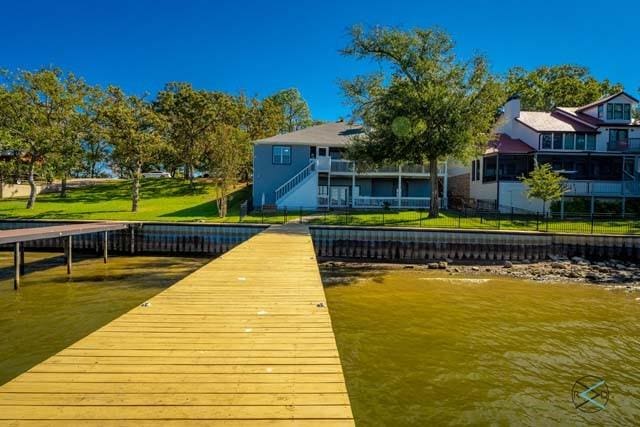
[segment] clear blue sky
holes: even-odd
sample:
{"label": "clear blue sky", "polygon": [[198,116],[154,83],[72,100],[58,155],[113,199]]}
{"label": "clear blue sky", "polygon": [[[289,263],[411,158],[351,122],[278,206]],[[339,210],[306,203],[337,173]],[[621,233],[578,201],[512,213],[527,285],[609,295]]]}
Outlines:
{"label": "clear blue sky", "polygon": [[[437,25],[451,33],[457,43],[457,51],[463,58],[477,52],[487,55],[495,72],[502,73],[515,64],[529,68],[544,64],[575,63],[588,66],[596,77],[619,81],[634,95],[640,86],[640,54],[638,50],[638,14],[629,1],[623,6],[587,0],[577,2],[564,0],[529,2],[481,1],[330,1],[326,0],[204,1],[189,0],[73,1],[43,1],[22,0],[1,3],[0,8],[0,68],[29,69],[53,64],[82,76],[91,83],[119,85],[132,94],[154,93],[169,81],[188,81],[200,88],[263,96],[287,87],[298,87],[308,102],[315,118],[330,120],[349,113],[336,81],[370,70],[372,65],[341,56],[337,51],[347,43],[346,30],[352,24],[401,26],[407,28]],[[616,9],[606,13],[608,5]]]}

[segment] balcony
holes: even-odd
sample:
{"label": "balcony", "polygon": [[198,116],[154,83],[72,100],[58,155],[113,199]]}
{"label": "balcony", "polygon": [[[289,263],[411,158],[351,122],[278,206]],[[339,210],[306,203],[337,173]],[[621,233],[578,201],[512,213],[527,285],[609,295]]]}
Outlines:
{"label": "balcony", "polygon": [[634,181],[593,181],[569,180],[566,184],[568,190],[565,194],[565,196],[611,196],[636,196],[640,195],[640,182]]}
{"label": "balcony", "polygon": [[631,138],[622,140],[614,141],[609,141],[607,144],[607,151],[622,152],[629,152],[640,153],[640,138]]}
{"label": "balcony", "polygon": [[[356,175],[363,176],[379,176],[392,175],[396,176],[401,174],[407,176],[420,176],[429,177],[429,169],[428,165],[415,165],[411,164],[399,166],[395,165],[389,165],[357,172],[354,161],[330,159],[330,170],[332,174],[341,175],[352,175],[355,170]],[[438,166],[438,176],[444,176],[446,172],[446,164],[441,162]],[[327,169],[319,168],[320,172]]]}

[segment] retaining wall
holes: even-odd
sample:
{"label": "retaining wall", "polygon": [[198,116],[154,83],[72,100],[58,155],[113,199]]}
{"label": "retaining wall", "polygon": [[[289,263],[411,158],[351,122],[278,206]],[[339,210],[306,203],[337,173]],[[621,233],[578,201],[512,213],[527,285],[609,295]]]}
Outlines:
{"label": "retaining wall", "polygon": [[311,230],[317,256],[323,258],[370,260],[393,262],[424,262],[448,258],[453,260],[494,262],[524,260],[543,260],[552,255],[569,257],[578,256],[593,259],[613,258],[636,261],[640,259],[640,236],[559,234],[549,233],[459,230],[438,230],[379,227],[359,227],[313,226]]}
{"label": "retaining wall", "polygon": [[[118,253],[141,254],[204,255],[217,255],[225,252],[263,230],[267,227],[260,225],[193,224],[164,223],[129,223],[129,229],[120,231],[109,232],[108,244],[110,252]],[[92,252],[100,252],[102,248],[102,233],[73,236],[73,250]],[[9,229],[50,226],[71,223],[67,221],[10,220],[1,220],[0,229]],[[66,239],[54,238],[25,242],[25,249],[61,250]],[[1,245],[8,249],[11,245]]]}

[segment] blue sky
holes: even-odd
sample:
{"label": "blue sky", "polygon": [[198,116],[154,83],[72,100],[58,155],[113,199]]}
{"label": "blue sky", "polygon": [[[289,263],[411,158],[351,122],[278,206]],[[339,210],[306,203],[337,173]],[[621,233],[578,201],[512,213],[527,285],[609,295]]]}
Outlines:
{"label": "blue sky", "polygon": [[21,1],[0,4],[0,68],[27,69],[56,65],[82,76],[91,83],[119,85],[132,94],[154,93],[169,81],[189,81],[199,88],[262,96],[287,87],[298,87],[308,102],[316,119],[332,120],[349,113],[337,84],[338,80],[368,71],[372,65],[341,56],[337,51],[347,43],[346,29],[353,24],[400,26],[404,28],[438,26],[448,31],[456,41],[458,54],[465,58],[477,52],[488,56],[494,72],[503,73],[514,64],[530,68],[545,64],[574,63],[588,66],[596,77],[619,81],[634,95],[640,86],[640,56],[636,49],[638,44],[637,13],[619,7],[612,13],[606,13],[606,3],[591,1],[486,2],[474,1],[303,1],[195,1],[142,0],[120,1]]}

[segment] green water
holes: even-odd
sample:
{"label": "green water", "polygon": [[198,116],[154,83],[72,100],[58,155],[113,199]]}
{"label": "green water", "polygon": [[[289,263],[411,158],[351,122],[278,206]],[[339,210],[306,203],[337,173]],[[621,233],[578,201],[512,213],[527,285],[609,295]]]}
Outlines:
{"label": "green water", "polygon": [[17,292],[13,290],[12,255],[3,251],[0,255],[0,385],[126,312],[156,294],[205,263],[207,259],[156,257],[112,257],[106,266],[99,257],[75,260],[72,279],[68,279],[61,254],[26,253],[27,270],[22,279],[22,288]]}
{"label": "green water", "polygon": [[[446,273],[408,270],[377,273],[354,269],[329,270],[323,267],[323,277],[346,284],[327,286],[326,292],[355,418],[360,426],[456,425],[638,425],[640,417],[640,307],[639,294],[609,291],[597,287],[563,284],[540,284],[503,278],[469,278],[450,276]],[[607,380],[610,396],[606,410],[587,415],[576,410],[571,398],[572,387],[577,379],[589,373]]]}

